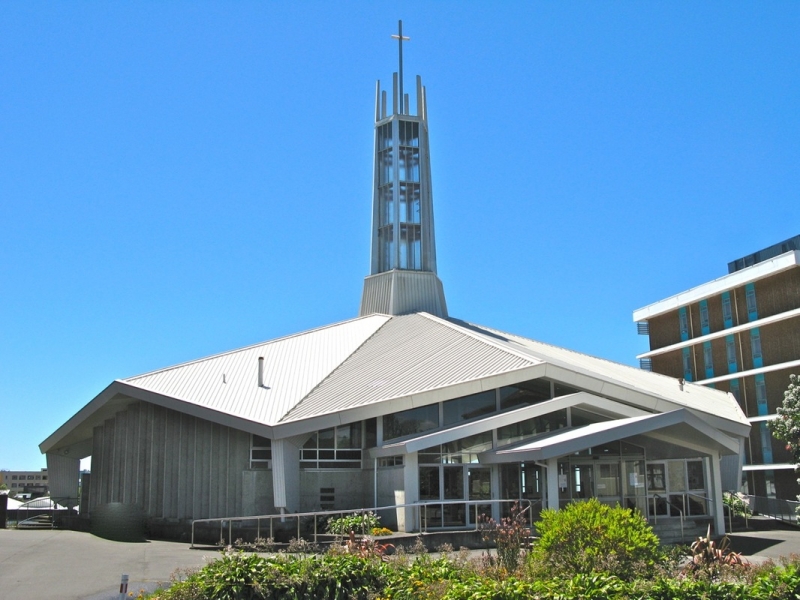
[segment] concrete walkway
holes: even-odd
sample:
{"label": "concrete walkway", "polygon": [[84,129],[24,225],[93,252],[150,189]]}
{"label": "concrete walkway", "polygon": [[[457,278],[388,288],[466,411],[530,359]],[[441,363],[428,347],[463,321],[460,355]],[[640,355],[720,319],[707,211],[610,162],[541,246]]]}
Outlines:
{"label": "concrete walkway", "polygon": [[[105,540],[86,533],[58,530],[13,530],[0,530],[0,595],[4,598],[83,600],[117,600],[121,573],[128,574],[130,579],[128,590],[136,595],[141,588],[151,592],[160,584],[168,584],[175,569],[198,568],[217,557],[219,553],[211,549],[193,550],[185,543],[154,541],[142,543],[124,543]],[[774,522],[752,520],[747,531],[731,534],[732,550],[743,553],[753,563],[800,553],[800,529]]]}
{"label": "concrete walkway", "polygon": [[118,600],[121,574],[129,574],[129,591],[137,595],[139,589],[155,590],[159,583],[169,584],[171,574],[177,569],[202,567],[216,552],[191,550],[187,544],[161,541],[152,541],[141,543],[122,543],[102,539],[88,533],[60,530],[0,530],[0,596],[11,599]]}

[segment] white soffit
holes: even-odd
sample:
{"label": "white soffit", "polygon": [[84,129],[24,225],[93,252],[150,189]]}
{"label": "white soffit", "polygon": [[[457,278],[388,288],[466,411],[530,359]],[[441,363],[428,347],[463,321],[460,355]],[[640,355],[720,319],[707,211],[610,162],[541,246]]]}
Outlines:
{"label": "white soffit", "polygon": [[633,322],[645,321],[658,315],[675,310],[679,308],[763,278],[768,277],[780,272],[800,265],[800,251],[790,251],[776,257],[729,274],[641,308],[633,311]]}

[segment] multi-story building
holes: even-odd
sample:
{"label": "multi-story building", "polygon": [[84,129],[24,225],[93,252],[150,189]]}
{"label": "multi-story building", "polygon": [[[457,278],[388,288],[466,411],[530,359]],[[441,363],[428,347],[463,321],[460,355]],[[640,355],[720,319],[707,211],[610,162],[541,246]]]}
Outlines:
{"label": "multi-story building", "polygon": [[28,494],[32,497],[36,497],[46,495],[48,491],[48,476],[47,469],[44,468],[38,471],[16,471],[4,470],[0,471],[0,483],[5,484],[10,492],[15,492],[17,495]]}
{"label": "multi-story building", "polygon": [[729,392],[736,398],[752,425],[749,440],[745,450],[743,490],[753,495],[792,499],[800,492],[790,455],[784,444],[772,437],[767,422],[776,417],[776,408],[781,405],[791,373],[800,373],[800,235],[794,237],[729,263],[727,275],[634,311],[633,318],[638,324],[639,333],[649,335],[650,350],[638,356],[642,368]]}

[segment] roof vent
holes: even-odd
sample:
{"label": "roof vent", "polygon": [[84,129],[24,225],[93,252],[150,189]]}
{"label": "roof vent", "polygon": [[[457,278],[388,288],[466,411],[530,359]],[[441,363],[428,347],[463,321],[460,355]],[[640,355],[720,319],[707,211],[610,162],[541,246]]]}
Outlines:
{"label": "roof vent", "polygon": [[264,358],[259,356],[258,361],[258,387],[264,387]]}

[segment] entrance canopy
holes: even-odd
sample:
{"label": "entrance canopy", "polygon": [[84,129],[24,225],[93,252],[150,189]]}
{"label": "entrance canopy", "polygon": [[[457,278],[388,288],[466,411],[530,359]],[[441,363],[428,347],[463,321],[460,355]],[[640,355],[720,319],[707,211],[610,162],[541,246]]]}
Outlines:
{"label": "entrance canopy", "polygon": [[542,461],[571,454],[618,440],[640,436],[651,437],[663,442],[675,444],[705,454],[717,450],[721,455],[738,454],[740,446],[737,441],[705,423],[686,409],[679,409],[665,413],[634,417],[602,422],[545,435],[517,445],[484,452],[478,456],[480,462],[488,464],[518,462]]}

